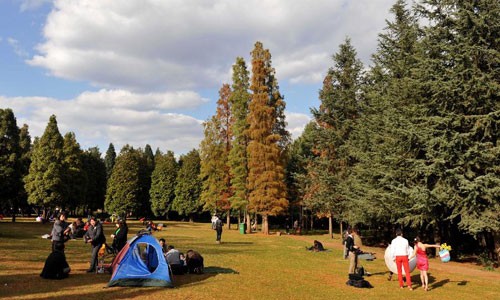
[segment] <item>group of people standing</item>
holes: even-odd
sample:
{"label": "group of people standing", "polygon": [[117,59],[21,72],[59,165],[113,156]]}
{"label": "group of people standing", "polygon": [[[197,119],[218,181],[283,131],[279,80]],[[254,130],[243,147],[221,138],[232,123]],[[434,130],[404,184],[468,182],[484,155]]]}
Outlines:
{"label": "group of people standing", "polygon": [[[416,257],[416,266],[420,273],[420,278],[423,290],[428,291],[428,274],[429,264],[426,252],[427,248],[440,248],[440,244],[424,244],[418,235],[415,239],[415,246],[413,250],[409,245],[408,239],[404,238],[401,229],[396,229],[396,236],[392,241],[390,245],[390,256],[395,263],[397,271],[400,289],[404,289],[403,271],[404,269],[406,284],[409,290],[413,290],[411,279],[411,271],[409,261]],[[358,258],[362,257],[365,259],[371,260],[368,256],[364,257],[366,255],[370,255],[372,254],[361,251],[362,241],[357,229],[348,228],[345,240],[345,249],[344,258],[349,258],[349,274],[354,274],[356,271],[358,262]]]}
{"label": "group of people standing", "polygon": [[391,255],[397,266],[398,279],[400,288],[404,288],[402,272],[402,268],[404,268],[406,279],[406,284],[409,290],[413,290],[410,273],[409,261],[416,256],[416,266],[420,273],[420,277],[423,290],[428,291],[428,273],[429,265],[426,250],[428,248],[440,248],[440,244],[423,244],[419,235],[415,239],[415,247],[412,253],[408,240],[404,238],[401,229],[396,229],[396,238],[391,241]]}
{"label": "group of people standing", "polygon": [[[51,233],[52,245],[52,252],[46,259],[44,267],[40,276],[47,279],[62,279],[68,277],[71,270],[66,260],[64,251],[65,247],[65,242],[71,238],[75,238],[75,229],[79,227],[78,222],[72,223],[73,229],[67,221],[67,216],[65,212],[61,212],[58,218],[54,223]],[[83,235],[84,242],[91,244],[91,257],[89,267],[86,272],[91,273],[96,272],[98,264],[99,255],[99,251],[107,241],[101,223],[94,217],[90,217],[88,221],[88,227]],[[110,237],[114,240],[110,249],[117,254],[125,245],[127,241],[128,228],[126,222],[119,218],[116,223],[116,230]]]}

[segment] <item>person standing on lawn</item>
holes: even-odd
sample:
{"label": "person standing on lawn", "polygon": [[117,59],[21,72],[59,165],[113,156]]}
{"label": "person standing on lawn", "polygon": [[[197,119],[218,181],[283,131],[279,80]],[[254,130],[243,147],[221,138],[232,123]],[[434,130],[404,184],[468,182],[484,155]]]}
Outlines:
{"label": "person standing on lawn", "polygon": [[420,272],[420,276],[422,287],[425,291],[428,291],[428,275],[427,273],[429,268],[429,264],[426,252],[426,248],[440,248],[439,244],[432,245],[428,244],[422,244],[421,239],[418,235],[415,239],[415,248],[413,254],[408,258],[410,259],[416,256],[417,260],[416,265],[417,268]]}
{"label": "person standing on lawn", "polygon": [[100,249],[106,240],[101,223],[94,218],[96,217],[90,217],[90,226],[84,238],[86,243],[91,243],[92,249],[91,255],[90,266],[86,273],[91,273],[96,271],[98,263],[98,254]]}
{"label": "person standing on lawn", "polygon": [[409,244],[407,239],[402,236],[402,230],[398,228],[396,231],[396,238],[393,239],[391,243],[391,254],[393,259],[396,263],[398,275],[399,284],[400,288],[404,288],[403,282],[402,271],[402,267],[404,267],[406,278],[406,282],[409,290],[413,290],[412,286],[411,279],[409,264],[409,255],[412,255],[409,252]]}
{"label": "person standing on lawn", "polygon": [[62,243],[66,242],[69,238],[69,236],[71,229],[68,222],[66,222],[66,217],[67,217],[65,212],[61,212],[58,219],[54,223],[51,233],[52,247],[52,251],[56,250],[55,249],[55,244],[59,242],[63,242]]}

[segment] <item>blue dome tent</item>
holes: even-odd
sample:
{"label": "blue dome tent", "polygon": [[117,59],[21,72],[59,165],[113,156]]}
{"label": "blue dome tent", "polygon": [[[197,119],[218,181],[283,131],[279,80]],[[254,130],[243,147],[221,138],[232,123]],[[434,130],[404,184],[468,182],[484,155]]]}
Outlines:
{"label": "blue dome tent", "polygon": [[141,233],[129,240],[122,250],[116,256],[111,266],[113,272],[110,280],[108,284],[109,287],[116,286],[169,287],[173,287],[168,264],[163,255],[161,247],[157,240],[148,233]]}

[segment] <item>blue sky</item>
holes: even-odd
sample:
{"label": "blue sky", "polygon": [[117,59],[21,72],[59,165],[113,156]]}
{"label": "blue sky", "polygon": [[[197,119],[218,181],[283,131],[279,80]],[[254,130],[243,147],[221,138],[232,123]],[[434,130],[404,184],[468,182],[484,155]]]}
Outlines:
{"label": "blue sky", "polygon": [[260,41],[270,50],[280,89],[287,103],[286,115],[289,130],[296,138],[310,119],[310,108],[318,106],[318,91],[324,76],[332,64],[331,55],[337,51],[340,44],[349,36],[365,66],[370,63],[370,56],[376,49],[377,35],[382,31],[394,0],[318,0],[314,1],[292,0],[163,0],[0,0],[0,107],[13,109],[19,125],[28,124],[32,137],[41,135],[51,114],[56,114],[61,133],[74,132],[82,148],[98,146],[104,153],[111,141],[117,150],[127,143],[135,147],[143,147],[148,144],[163,151],[172,150],[178,155],[197,147],[203,136],[202,122],[214,114],[219,89],[223,83],[230,83],[232,65],[238,56],[244,57],[250,69],[250,53],[256,41]]}

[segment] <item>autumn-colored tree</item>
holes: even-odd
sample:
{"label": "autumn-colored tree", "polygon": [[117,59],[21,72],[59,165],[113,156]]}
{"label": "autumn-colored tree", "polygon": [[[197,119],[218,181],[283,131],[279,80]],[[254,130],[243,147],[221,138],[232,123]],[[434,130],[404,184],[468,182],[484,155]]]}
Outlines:
{"label": "autumn-colored tree", "polygon": [[248,134],[249,142],[247,149],[248,155],[248,171],[249,207],[262,216],[262,229],[264,234],[269,234],[268,216],[273,216],[283,213],[287,207],[286,191],[283,161],[282,158],[283,150],[280,146],[284,143],[287,137],[286,133],[283,113],[285,104],[279,92],[274,70],[271,66],[271,55],[268,49],[264,49],[262,42],[257,42],[254,49],[251,53],[252,57],[252,77],[250,89],[253,93],[249,108],[249,114],[247,120],[249,124]]}
{"label": "autumn-colored tree", "polygon": [[205,139],[201,142],[200,149],[201,166],[200,175],[203,182],[201,198],[205,210],[218,211],[226,212],[228,227],[230,226],[230,211],[231,207],[229,199],[232,193],[228,160],[231,144],[232,136],[231,129],[233,121],[229,100],[231,93],[231,89],[228,84],[224,84],[219,92],[220,99],[217,102],[217,111],[215,116],[210,120],[204,123],[205,131]]}
{"label": "autumn-colored tree", "polygon": [[233,194],[230,199],[232,209],[244,210],[247,227],[247,232],[250,233],[251,227],[248,209],[248,197],[247,180],[248,174],[247,157],[248,135],[247,137],[248,121],[247,123],[248,108],[251,97],[249,90],[249,74],[244,58],[238,57],[233,67],[232,84],[232,92],[229,101],[231,105],[231,113],[234,120],[232,128],[233,139],[231,148],[229,154],[228,163],[230,167],[231,183]]}

